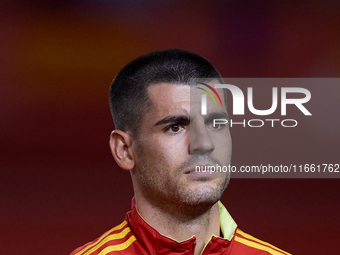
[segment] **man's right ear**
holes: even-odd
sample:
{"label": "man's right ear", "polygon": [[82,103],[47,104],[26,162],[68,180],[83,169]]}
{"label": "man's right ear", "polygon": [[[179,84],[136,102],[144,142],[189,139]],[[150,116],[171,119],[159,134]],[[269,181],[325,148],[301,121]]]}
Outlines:
{"label": "man's right ear", "polygon": [[110,144],[111,152],[115,160],[120,167],[125,170],[130,170],[134,167],[135,163],[133,155],[131,146],[132,144],[132,139],[131,134],[123,132],[124,131],[119,130],[115,130],[111,132],[110,140]]}

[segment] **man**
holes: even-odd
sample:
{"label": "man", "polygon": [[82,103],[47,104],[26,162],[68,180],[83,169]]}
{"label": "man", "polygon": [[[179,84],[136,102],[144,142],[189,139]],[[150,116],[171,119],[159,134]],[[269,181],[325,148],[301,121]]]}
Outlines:
{"label": "man", "polygon": [[[197,54],[182,50],[165,50],[147,54],[132,61],[119,72],[110,88],[110,106],[116,130],[111,133],[110,144],[113,157],[121,168],[130,172],[135,195],[132,201],[132,209],[127,214],[124,222],[104,234],[99,238],[73,251],[72,255],[119,254],[271,254],[283,255],[287,253],[271,245],[242,232],[219,201],[229,182],[229,172],[196,171],[216,165],[223,166],[230,166],[231,154],[231,139],[228,125],[214,125],[213,120],[219,118],[228,118],[224,91],[220,89],[213,90],[213,84],[222,82],[221,76],[211,63]],[[201,113],[201,97],[207,91],[204,87],[211,89],[220,100],[220,104],[208,104],[206,115]],[[204,78],[204,82],[194,80]]]}

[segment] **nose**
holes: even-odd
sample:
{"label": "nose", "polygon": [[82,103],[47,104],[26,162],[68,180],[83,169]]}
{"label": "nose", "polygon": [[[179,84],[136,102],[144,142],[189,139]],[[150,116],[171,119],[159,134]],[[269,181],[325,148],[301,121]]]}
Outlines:
{"label": "nose", "polygon": [[214,142],[212,139],[209,133],[205,124],[199,125],[192,123],[190,125],[190,154],[208,154],[215,150],[215,146]]}

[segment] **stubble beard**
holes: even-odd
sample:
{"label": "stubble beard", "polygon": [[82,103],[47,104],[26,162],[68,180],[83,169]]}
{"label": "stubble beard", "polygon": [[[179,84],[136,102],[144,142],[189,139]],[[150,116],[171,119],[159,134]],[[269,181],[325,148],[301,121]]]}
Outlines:
{"label": "stubble beard", "polygon": [[[198,158],[193,157],[188,161],[181,164],[178,168],[174,179],[170,179],[170,177],[167,173],[171,168],[171,162],[169,162],[167,157],[158,158],[156,164],[151,164],[146,157],[142,146],[140,143],[137,154],[138,158],[137,162],[139,175],[138,176],[142,194],[154,207],[177,217],[188,218],[196,217],[208,211],[221,197],[229,182],[229,176],[227,175],[223,178],[214,179],[214,184],[201,185],[187,185],[187,183],[183,183],[183,179],[184,170],[198,160]],[[205,178],[201,178],[191,182],[210,182],[212,181]],[[220,163],[209,155],[207,156],[212,163]]]}

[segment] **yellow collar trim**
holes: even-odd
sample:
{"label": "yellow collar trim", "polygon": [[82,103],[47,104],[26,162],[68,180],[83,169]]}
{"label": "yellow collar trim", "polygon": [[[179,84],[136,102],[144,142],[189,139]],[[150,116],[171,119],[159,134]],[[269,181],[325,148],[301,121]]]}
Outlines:
{"label": "yellow collar trim", "polygon": [[222,201],[218,201],[220,217],[220,225],[222,234],[224,239],[231,241],[232,237],[233,238],[237,225],[227,210],[221,202]]}

